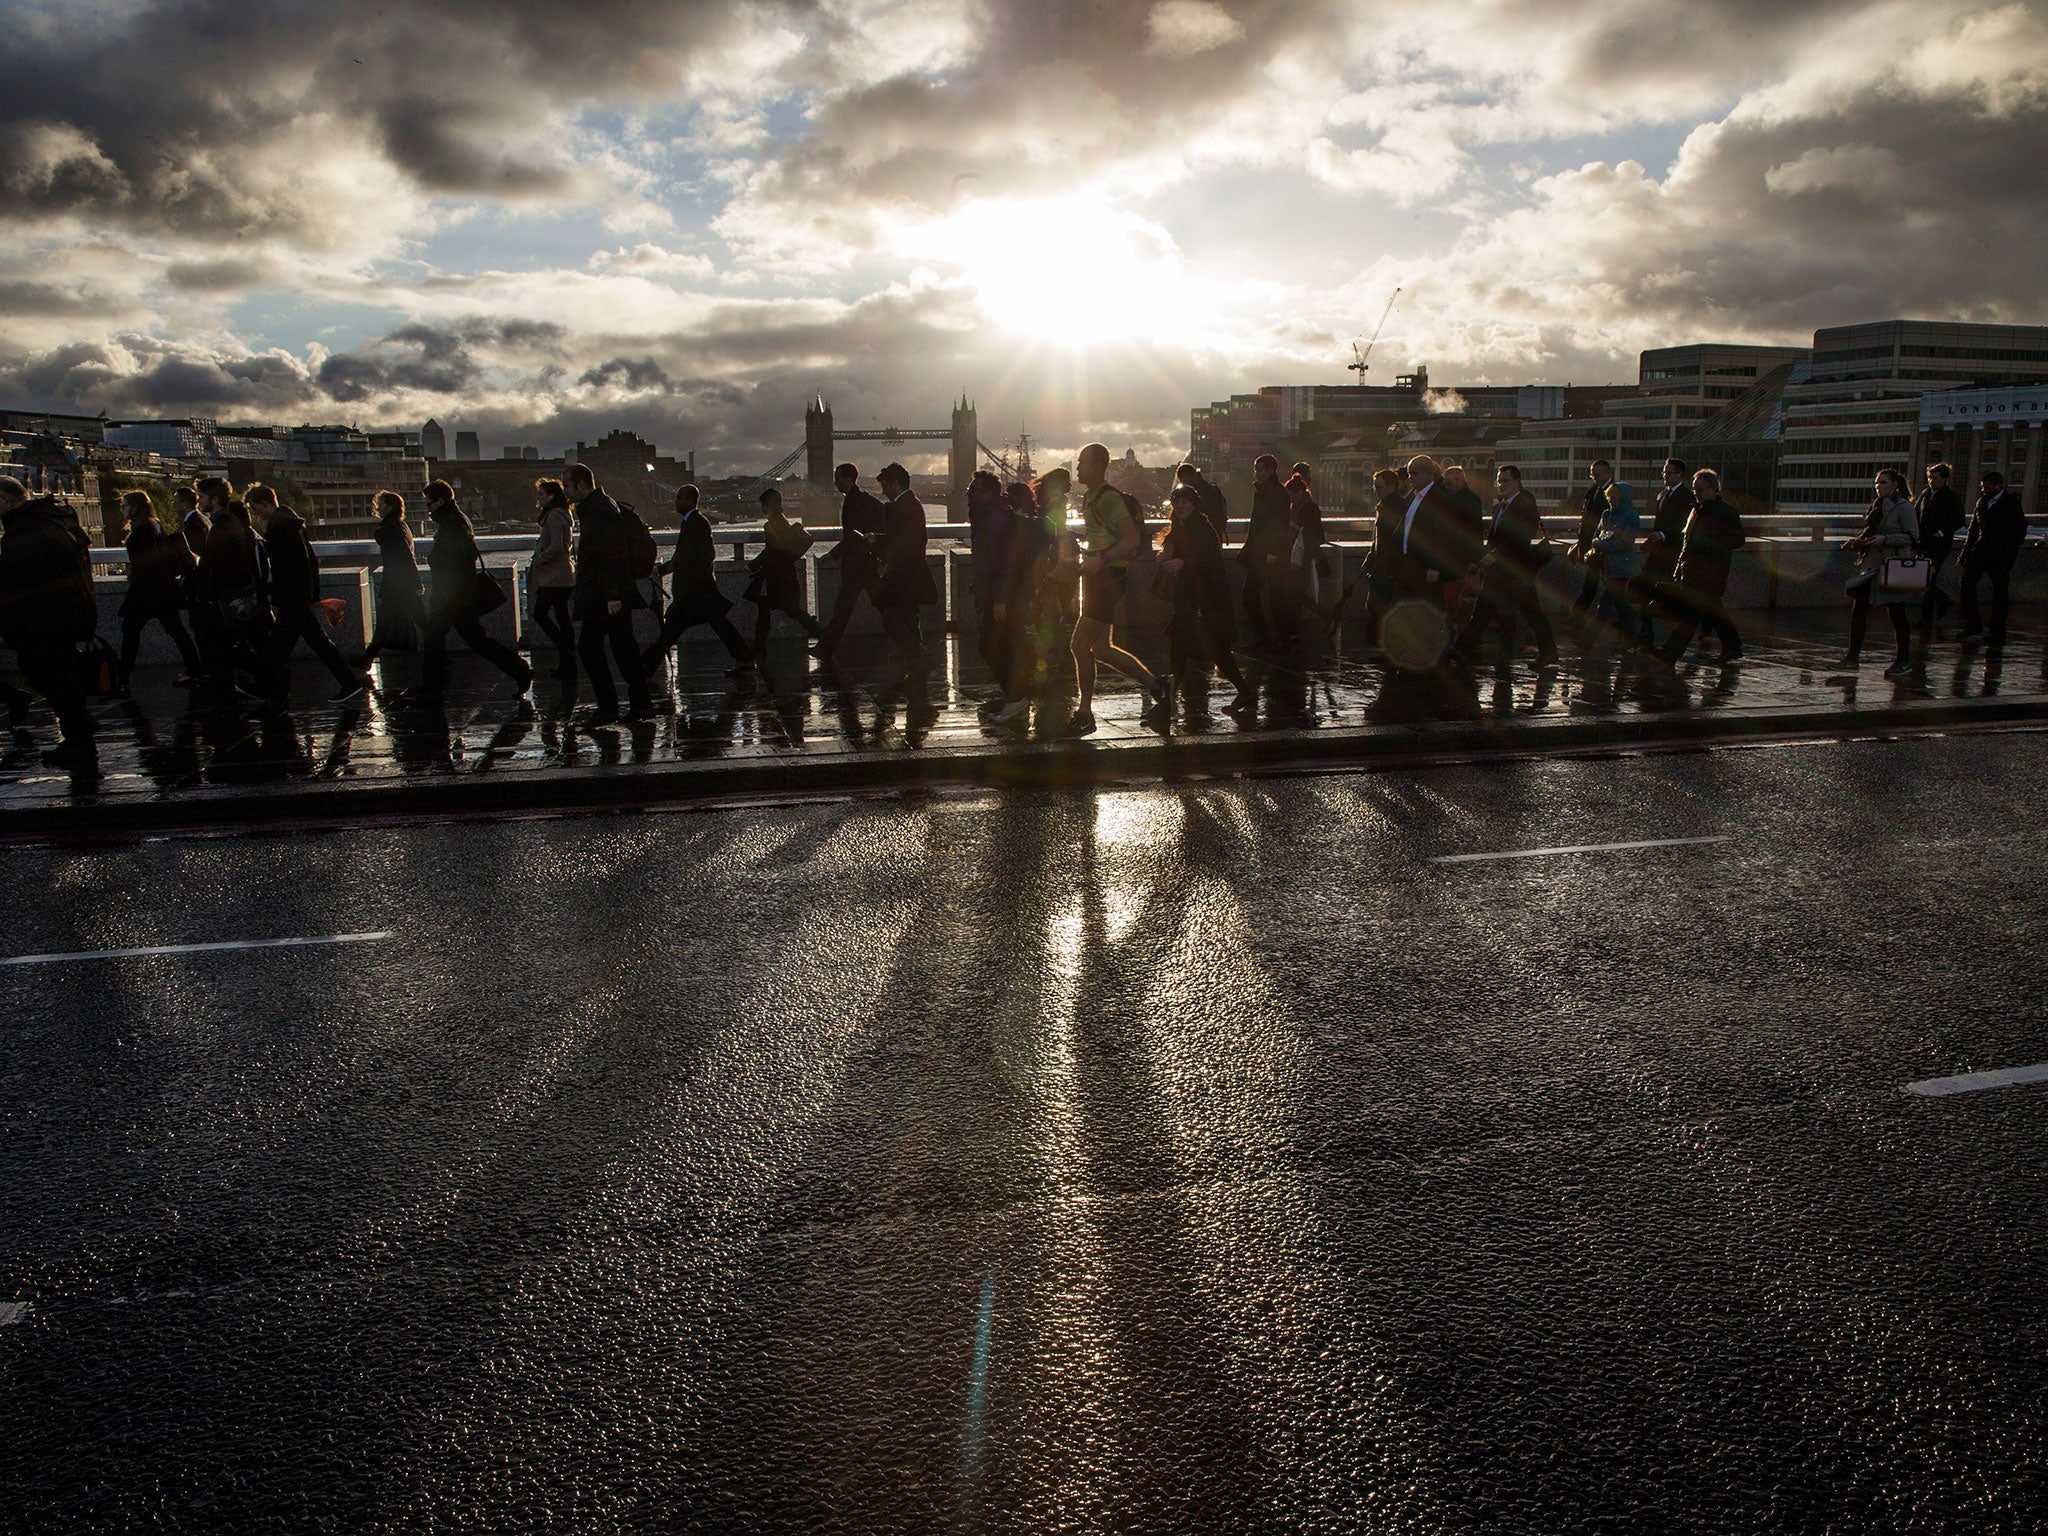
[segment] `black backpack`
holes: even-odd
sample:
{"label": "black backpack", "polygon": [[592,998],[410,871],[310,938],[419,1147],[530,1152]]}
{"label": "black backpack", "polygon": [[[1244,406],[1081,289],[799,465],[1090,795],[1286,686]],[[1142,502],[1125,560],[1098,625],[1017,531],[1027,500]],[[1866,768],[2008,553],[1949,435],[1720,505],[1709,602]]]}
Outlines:
{"label": "black backpack", "polygon": [[1146,517],[1141,505],[1135,497],[1105,482],[1088,500],[1091,508],[1104,493],[1114,494],[1121,498],[1137,532],[1141,553],[1149,547],[1150,534]]}
{"label": "black backpack", "polygon": [[624,538],[629,574],[635,580],[649,579],[655,574],[658,558],[657,546],[651,529],[638,515],[631,503],[617,503],[624,523]]}

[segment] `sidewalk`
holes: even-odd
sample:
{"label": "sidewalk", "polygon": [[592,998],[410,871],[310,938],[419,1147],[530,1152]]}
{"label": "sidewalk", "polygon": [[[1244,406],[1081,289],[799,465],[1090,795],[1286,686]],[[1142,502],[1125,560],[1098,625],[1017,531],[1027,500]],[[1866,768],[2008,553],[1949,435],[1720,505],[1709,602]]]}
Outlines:
{"label": "sidewalk", "polygon": [[[332,682],[301,655],[288,714],[211,719],[172,683],[172,669],[138,669],[132,696],[99,702],[102,779],[87,785],[39,763],[55,729],[41,706],[0,762],[0,836],[111,832],[225,823],[644,804],[716,796],[826,793],[940,782],[1058,784],[1451,754],[1526,752],[1735,736],[1924,727],[2048,717],[2048,667],[2038,615],[2020,613],[2002,658],[1938,628],[1910,677],[1885,680],[1886,651],[1874,648],[1854,678],[1837,673],[1845,614],[1782,617],[1773,630],[1751,615],[1743,664],[1723,669],[1696,652],[1674,672],[1638,656],[1594,666],[1567,645],[1563,669],[1538,676],[1524,656],[1511,670],[1407,677],[1361,651],[1356,634],[1293,659],[1247,660],[1260,696],[1255,719],[1220,714],[1231,688],[1216,684],[1213,717],[1189,719],[1184,706],[1169,729],[1146,728],[1130,684],[1105,672],[1094,735],[1063,741],[1064,708],[1028,733],[983,727],[974,707],[990,686],[970,646],[951,636],[923,701],[902,697],[882,643],[849,641],[841,668],[821,672],[792,639],[775,642],[762,675],[735,684],[716,645],[687,647],[656,721],[584,732],[570,722],[588,693],[542,674],[527,702],[489,665],[455,654],[444,712],[396,711],[385,701],[416,679],[415,657],[384,664],[370,700],[346,711],[321,703]],[[1160,637],[1140,633],[1135,649],[1155,659]]]}

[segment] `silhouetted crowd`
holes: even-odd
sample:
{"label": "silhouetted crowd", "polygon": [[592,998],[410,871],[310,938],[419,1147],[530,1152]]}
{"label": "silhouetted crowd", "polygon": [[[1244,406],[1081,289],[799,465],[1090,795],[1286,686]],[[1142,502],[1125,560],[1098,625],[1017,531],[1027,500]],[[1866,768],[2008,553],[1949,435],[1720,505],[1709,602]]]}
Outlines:
{"label": "silhouetted crowd", "polygon": [[[1233,548],[1225,494],[1193,464],[1179,467],[1160,528],[1149,526],[1147,501],[1109,483],[1109,449],[1098,443],[1027,485],[979,471],[967,487],[975,647],[996,684],[982,711],[996,729],[1089,735],[1099,668],[1105,664],[1138,684],[1146,723],[1205,708],[1212,673],[1236,689],[1226,713],[1255,708],[1239,647],[1268,655],[1335,631],[1361,590],[1372,642],[1397,676],[1468,668],[1492,643],[1497,666],[1512,665],[1526,632],[1539,671],[1559,664],[1541,573],[1562,554],[1579,639],[1595,656],[1630,648],[1672,665],[1708,630],[1726,666],[1743,655],[1726,592],[1745,529],[1716,472],[1670,459],[1648,514],[1603,459],[1592,466],[1570,546],[1553,541],[1516,465],[1497,467],[1491,509],[1461,469],[1423,455],[1374,476],[1375,534],[1361,577],[1338,590],[1308,464],[1256,459],[1245,540]],[[427,581],[403,496],[377,494],[375,627],[363,655],[345,656],[331,634],[345,604],[321,596],[319,559],[304,521],[267,486],[206,477],[174,490],[168,528],[141,491],[123,496],[128,564],[118,650],[99,637],[87,535],[67,504],[0,477],[0,639],[15,649],[24,681],[54,709],[61,741],[43,757],[76,773],[97,772],[91,696],[125,687],[147,625],[160,625],[184,661],[178,680],[220,711],[281,710],[300,646],[333,677],[332,705],[359,703],[387,654],[419,653],[420,681],[392,699],[396,708],[431,708],[442,698],[450,633],[528,691],[533,668],[481,622],[508,599],[446,481],[426,486]],[[773,488],[761,492],[763,547],[748,566],[752,640],[738,630],[715,576],[716,546],[694,485],[677,491],[678,539],[666,563],[646,522],[599,487],[586,465],[536,483],[537,538],[528,573],[531,621],[557,651],[556,677],[587,679],[594,703],[578,723],[592,728],[651,716],[670,653],[692,627],[709,627],[742,677],[759,666],[778,613],[803,632],[828,671],[863,600],[875,610],[914,708],[934,663],[922,611],[941,599],[927,550],[927,515],[900,463],[879,470],[871,493],[851,463],[838,465],[839,539],[821,558],[838,569],[837,598],[824,622],[806,611],[803,563],[814,539]],[[1958,540],[1965,641],[1984,633],[1977,589],[1990,584],[1989,644],[2004,644],[2011,569],[2027,529],[2019,495],[1987,472],[1972,515],[1939,463],[1916,500],[1897,471],[1881,472],[1861,530],[1844,548],[1854,559],[1847,667],[1858,664],[1872,607],[1885,606],[1898,645],[1891,676],[1910,668],[1914,608],[1924,630],[1951,604],[1935,581]],[[1156,673],[1115,639],[1138,570],[1167,610],[1168,672]],[[11,728],[25,723],[31,694],[0,682]],[[659,608],[656,640],[640,647],[633,614]]]}

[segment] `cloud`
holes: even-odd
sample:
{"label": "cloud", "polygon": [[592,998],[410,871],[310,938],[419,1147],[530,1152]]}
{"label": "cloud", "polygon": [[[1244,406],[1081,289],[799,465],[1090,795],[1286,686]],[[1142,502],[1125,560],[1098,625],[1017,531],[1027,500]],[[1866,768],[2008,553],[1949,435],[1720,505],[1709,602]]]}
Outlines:
{"label": "cloud", "polygon": [[1189,57],[1241,39],[1246,34],[1243,25],[1212,0],[1159,0],[1148,15],[1149,52],[1175,58]]}

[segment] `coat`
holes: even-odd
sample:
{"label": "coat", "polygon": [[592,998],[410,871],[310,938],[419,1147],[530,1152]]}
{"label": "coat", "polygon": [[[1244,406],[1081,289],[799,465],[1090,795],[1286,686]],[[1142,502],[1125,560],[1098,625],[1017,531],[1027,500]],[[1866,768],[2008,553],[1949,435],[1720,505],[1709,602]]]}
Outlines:
{"label": "coat", "polygon": [[1967,520],[1962,495],[1952,486],[1944,486],[1937,490],[1932,489],[1921,492],[1916,502],[1916,510],[1920,533],[1920,548],[1932,558],[1944,557],[1951,548],[1955,535],[1963,529]]}
{"label": "coat", "polygon": [[1980,497],[1970,521],[1962,555],[1963,564],[1983,568],[2010,569],[2028,530],[2021,496],[2007,485],[1994,497]]}
{"label": "coat", "polygon": [[411,533],[402,515],[381,517],[375,533],[381,565],[378,588],[373,642],[382,649],[407,651],[418,645],[418,630],[426,620],[426,603]]}
{"label": "coat", "polygon": [[1238,555],[1239,561],[1250,567],[1254,581],[1264,581],[1270,560],[1284,566],[1288,559],[1294,538],[1289,497],[1277,478],[1256,484],[1246,540]]}
{"label": "coat", "polygon": [[266,520],[265,549],[269,558],[271,591],[279,606],[302,605],[313,603],[319,595],[319,574],[318,557],[311,544],[304,522],[294,512],[280,508]]}
{"label": "coat", "polygon": [[471,523],[453,501],[444,502],[429,513],[434,536],[429,551],[429,568],[432,579],[431,617],[438,623],[450,623],[474,616],[477,610],[477,576],[479,554]]}
{"label": "coat", "polygon": [[1228,544],[1228,514],[1227,501],[1221,488],[1197,472],[1188,483],[1198,496],[1203,513],[1210,521],[1220,543]]}
{"label": "coat", "polygon": [[181,605],[184,579],[196,569],[197,560],[180,533],[166,533],[154,517],[146,517],[130,525],[124,544],[128,552],[127,587],[120,610],[124,617],[144,617]]}
{"label": "coat", "polygon": [[613,600],[622,603],[622,611],[646,605],[631,574],[626,518],[616,502],[601,489],[594,489],[575,506],[575,520],[580,532],[573,587],[572,616],[579,621],[605,617]]}
{"label": "coat", "polygon": [[90,541],[73,510],[50,496],[33,498],[0,517],[0,636],[17,649],[52,648],[90,639],[96,630],[97,608],[90,573]]}
{"label": "coat", "polygon": [[1497,499],[1493,518],[1485,537],[1485,548],[1493,555],[1496,571],[1504,566],[1524,574],[1531,574],[1545,562],[1541,513],[1535,498],[1527,490],[1519,490],[1511,496]]}
{"label": "coat", "polygon": [[1717,497],[1696,506],[1688,518],[1686,532],[1676,573],[1678,580],[1718,596],[1725,588],[1735,550],[1747,542],[1740,515],[1732,505]]}
{"label": "coat", "polygon": [[999,493],[995,497],[969,503],[971,567],[973,592],[977,606],[984,611],[1010,602],[1015,585],[1018,560],[1017,520],[1005,497]]}
{"label": "coat", "polygon": [[1590,548],[1606,509],[1606,485],[1590,485],[1582,497],[1579,526],[1574,548],[1582,552]]}
{"label": "coat", "polygon": [[1616,494],[1619,504],[1607,507],[1590,547],[1600,555],[1600,570],[1607,581],[1626,582],[1637,573],[1637,544],[1641,523],[1640,513],[1627,486],[1622,486]]}
{"label": "coat", "polygon": [[709,521],[694,507],[681,520],[674,554],[667,567],[671,575],[670,606],[666,622],[686,626],[703,623],[727,613],[733,605],[719,590],[715,576],[716,548]]}
{"label": "coat", "polygon": [[566,505],[552,504],[540,514],[536,546],[529,568],[529,587],[533,589],[556,589],[573,587],[576,581],[571,548],[573,529],[572,515]]}
{"label": "coat", "polygon": [[265,558],[261,543],[243,514],[225,510],[209,527],[198,565],[196,584],[201,595],[217,600],[225,595],[241,592],[259,583]]}
{"label": "coat", "polygon": [[939,602],[940,595],[926,558],[927,536],[926,511],[917,497],[907,489],[888,504],[886,534],[880,555],[881,571],[876,597],[877,607],[912,607]]}
{"label": "coat", "polygon": [[[1856,575],[1847,583],[1849,590],[1881,580],[1885,560],[1911,554],[1918,546],[1918,517],[1914,503],[1903,498],[1881,500],[1866,521],[1864,533],[1875,538],[1875,543],[1859,552],[1856,558]],[[1873,585],[1874,596],[1878,589]]]}
{"label": "coat", "polygon": [[1171,577],[1161,570],[1156,582],[1172,602],[1174,628],[1185,635],[1198,628],[1223,648],[1235,638],[1235,623],[1222,542],[1206,512],[1176,518],[1161,544],[1161,561],[1181,560],[1183,569]]}
{"label": "coat", "polygon": [[886,508],[877,498],[857,487],[844,495],[841,510],[841,539],[823,558],[837,560],[841,567],[841,579],[844,584],[872,593],[879,574],[879,563],[876,556],[876,541],[883,535],[887,521]]}

